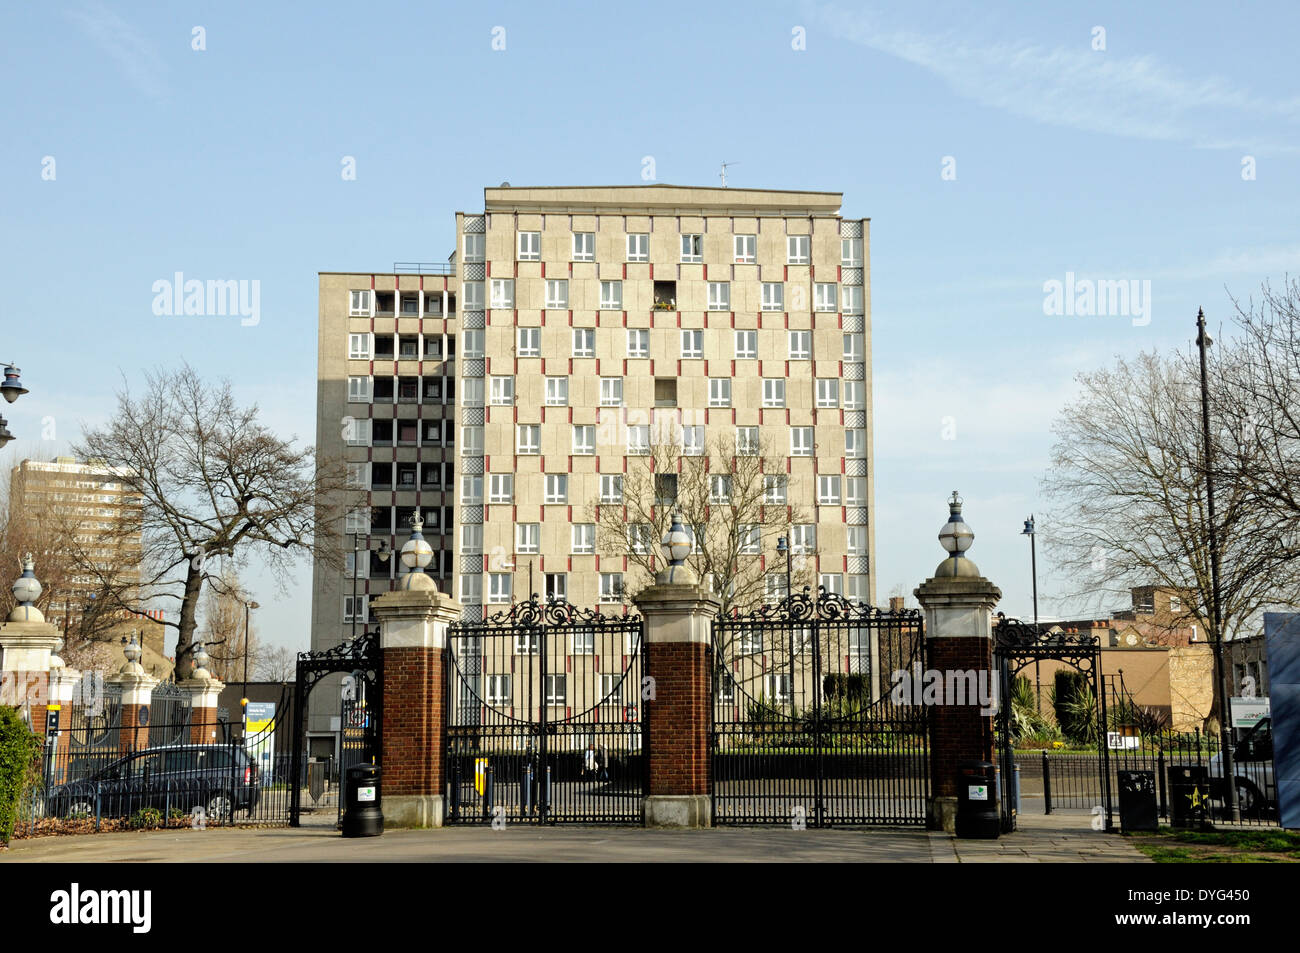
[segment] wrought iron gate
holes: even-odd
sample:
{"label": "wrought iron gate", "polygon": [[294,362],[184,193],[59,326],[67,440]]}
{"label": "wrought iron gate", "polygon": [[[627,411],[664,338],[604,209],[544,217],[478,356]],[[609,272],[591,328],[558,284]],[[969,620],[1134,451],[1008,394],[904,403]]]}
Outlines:
{"label": "wrought iron gate", "polygon": [[483,621],[462,621],[450,627],[445,709],[447,716],[447,823],[533,822],[639,823],[646,781],[641,694],[644,646],[642,619],[637,615],[606,615],[557,600],[539,601],[537,595]]}
{"label": "wrought iron gate", "polygon": [[714,696],[711,747],[714,824],[790,824],[823,827],[847,825],[924,825],[929,785],[927,719],[924,707],[891,692],[892,673],[924,665],[924,623],[917,609],[885,612],[820,589],[815,596],[807,590],[735,618],[720,618],[714,622]]}
{"label": "wrought iron gate", "polygon": [[1017,698],[1016,681],[1022,670],[1036,661],[1055,661],[1066,665],[1085,676],[1091,692],[1091,704],[1084,703],[1076,718],[1085,737],[1092,735],[1096,751],[1095,786],[1089,788],[1096,798],[1093,814],[1104,814],[1106,830],[1113,830],[1112,809],[1111,770],[1106,734],[1106,694],[1099,690],[1100,640],[1096,636],[1064,631],[1058,626],[1036,625],[1009,618],[999,612],[994,630],[994,662],[999,674],[999,710],[997,722],[997,756],[999,764],[1002,829],[1007,833],[1016,829],[1021,795],[1015,768],[1014,746],[1018,736],[1016,709],[1022,702]]}

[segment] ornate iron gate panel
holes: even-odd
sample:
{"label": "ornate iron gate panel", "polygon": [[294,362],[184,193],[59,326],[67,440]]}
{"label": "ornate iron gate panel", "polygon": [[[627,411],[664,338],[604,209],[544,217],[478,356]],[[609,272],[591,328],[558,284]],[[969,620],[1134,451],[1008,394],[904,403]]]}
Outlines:
{"label": "ornate iron gate panel", "polygon": [[1002,826],[1004,833],[1016,830],[1021,794],[1016,781],[1014,747],[1017,736],[1015,683],[1022,670],[1036,661],[1058,661],[1086,677],[1092,693],[1091,711],[1080,711],[1078,718],[1083,732],[1095,733],[1097,802],[1093,813],[1104,814],[1106,830],[1113,830],[1111,775],[1105,727],[1107,723],[1105,694],[1099,690],[1100,640],[1096,636],[1065,631],[1054,625],[1025,623],[998,613],[994,631],[994,662],[999,674],[999,709],[997,721],[997,757],[999,765]]}
{"label": "ornate iron gate panel", "polygon": [[304,721],[312,688],[328,675],[341,673],[345,676],[340,699],[340,728],[341,740],[339,786],[341,791],[347,766],[363,763],[379,763],[382,758],[380,735],[382,720],[382,696],[379,683],[382,669],[379,633],[373,630],[326,650],[299,653],[297,661],[292,736],[290,824],[299,827],[302,789],[305,783],[304,747]]}
{"label": "ornate iron gate panel", "polygon": [[815,596],[805,591],[735,618],[719,618],[714,625],[714,724],[711,732],[713,824],[790,824],[820,827],[851,825],[924,825],[929,787],[927,719],[924,707],[894,696],[892,673],[924,665],[924,623],[918,610],[887,612],[820,590]]}
{"label": "ornate iron gate panel", "polygon": [[644,647],[643,623],[639,615],[606,615],[556,600],[542,602],[536,596],[480,622],[465,620],[450,627],[447,678],[447,823],[639,823],[646,782],[641,695]]}

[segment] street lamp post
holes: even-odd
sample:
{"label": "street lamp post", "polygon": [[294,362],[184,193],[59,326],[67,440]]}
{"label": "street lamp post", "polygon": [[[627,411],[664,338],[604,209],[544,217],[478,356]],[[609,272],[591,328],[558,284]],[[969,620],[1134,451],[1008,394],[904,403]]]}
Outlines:
{"label": "street lamp post", "polygon": [[[1039,622],[1037,592],[1035,524],[1035,519],[1032,513],[1024,522],[1024,528],[1021,534],[1029,537],[1031,545],[1031,567],[1033,602],[1033,614],[1035,631],[1037,635]],[[1035,659],[1035,683],[1036,711],[1041,712],[1041,676],[1039,659]]]}
{"label": "street lamp post", "polygon": [[248,700],[247,695],[249,650],[251,633],[250,626],[250,610],[260,608],[260,604],[255,601],[244,602],[245,610],[244,654],[243,667],[243,685],[241,693],[241,711],[243,726],[243,735],[247,737],[247,712]]}
{"label": "street lamp post", "polygon": [[[19,368],[10,363],[4,368],[3,377],[3,382],[0,382],[0,392],[7,403],[12,403],[19,397],[30,392],[21,384]],[[0,449],[14,439],[14,435],[7,429],[7,422],[4,417],[0,415]]]}
{"label": "street lamp post", "polygon": [[1207,506],[1211,579],[1210,610],[1213,633],[1212,643],[1214,655],[1216,688],[1220,710],[1220,742],[1225,779],[1225,793],[1232,822],[1240,822],[1240,807],[1237,796],[1231,734],[1231,714],[1225,686],[1220,609],[1219,556],[1212,465],[1213,456],[1209,417],[1207,350],[1213,343],[1206,330],[1203,309],[1198,309],[1197,327],[1198,333],[1196,342],[1199,350],[1204,472]]}

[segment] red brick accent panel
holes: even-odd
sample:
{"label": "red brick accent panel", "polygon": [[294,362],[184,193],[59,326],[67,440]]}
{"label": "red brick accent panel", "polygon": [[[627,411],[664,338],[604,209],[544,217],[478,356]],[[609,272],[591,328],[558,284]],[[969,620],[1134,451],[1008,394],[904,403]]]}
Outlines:
{"label": "red brick accent panel", "polygon": [[[993,716],[982,716],[977,702],[969,705],[934,705],[929,707],[932,784],[932,795],[938,797],[957,795],[955,778],[958,762],[971,760],[993,761]],[[927,639],[928,667],[939,672],[954,670],[985,672],[979,678],[992,678],[992,640],[975,637]]]}
{"label": "red brick accent panel", "polygon": [[647,674],[653,678],[655,697],[646,703],[649,792],[653,795],[704,795],[710,793],[709,780],[710,681],[707,646],[696,643],[652,643],[647,648]]}
{"label": "red brick accent panel", "polygon": [[191,713],[190,742],[194,744],[213,743],[214,739],[213,732],[217,730],[216,710],[211,708],[193,708]]}
{"label": "red brick accent panel", "polygon": [[382,736],[382,789],[384,795],[439,795],[443,793],[445,737],[444,688],[444,649],[413,648],[387,648],[383,650],[382,696],[383,700]]}
{"label": "red brick accent panel", "polygon": [[125,754],[142,749],[148,746],[148,728],[140,725],[139,720],[140,709],[144,706],[136,704],[123,704],[121,708],[121,714],[119,738],[119,753]]}

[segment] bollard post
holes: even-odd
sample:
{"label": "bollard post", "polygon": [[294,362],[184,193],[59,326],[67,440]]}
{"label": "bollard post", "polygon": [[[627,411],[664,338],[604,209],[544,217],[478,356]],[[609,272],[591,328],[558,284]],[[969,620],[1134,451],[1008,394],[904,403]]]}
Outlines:
{"label": "bollard post", "polygon": [[1050,773],[1050,761],[1046,751],[1042,751],[1042,769],[1044,789],[1045,807],[1045,814],[1050,815],[1052,811],[1051,778]]}

